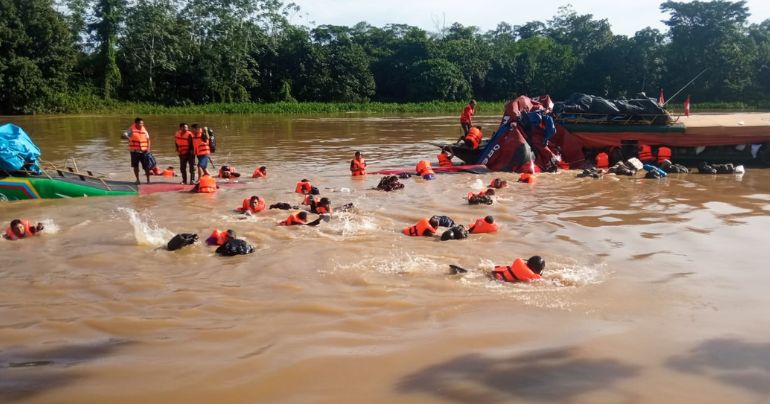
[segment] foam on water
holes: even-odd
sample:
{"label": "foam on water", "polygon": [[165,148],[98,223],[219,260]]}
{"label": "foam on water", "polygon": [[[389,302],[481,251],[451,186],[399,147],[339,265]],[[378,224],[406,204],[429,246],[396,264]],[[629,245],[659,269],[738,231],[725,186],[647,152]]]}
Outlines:
{"label": "foam on water", "polygon": [[47,218],[40,221],[44,226],[44,231],[43,229],[42,235],[49,234],[55,234],[59,232],[61,227],[57,226],[53,220],[54,219]]}
{"label": "foam on water", "polygon": [[135,239],[138,245],[143,245],[157,247],[163,246],[175,235],[170,231],[161,227],[151,221],[151,219],[142,220],[138,212],[132,209],[119,206],[118,211],[127,215],[130,223],[133,227]]}

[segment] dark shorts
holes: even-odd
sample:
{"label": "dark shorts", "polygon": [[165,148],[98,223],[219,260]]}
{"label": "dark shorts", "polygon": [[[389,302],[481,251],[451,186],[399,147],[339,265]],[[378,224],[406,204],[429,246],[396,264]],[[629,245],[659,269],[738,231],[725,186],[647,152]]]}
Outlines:
{"label": "dark shorts", "polygon": [[465,136],[466,135],[467,135],[471,127],[471,124],[469,123],[465,123],[461,122],[461,126],[463,130]]}
{"label": "dark shorts", "polygon": [[210,160],[208,155],[203,155],[201,156],[197,156],[198,160],[198,166],[203,169],[206,169],[209,163],[209,159]]}
{"label": "dark shorts", "polygon": [[140,161],[144,170],[148,170],[147,163],[144,157],[145,153],[146,152],[138,152],[132,151],[131,153],[130,151],[131,159],[131,168],[135,168],[139,167]]}

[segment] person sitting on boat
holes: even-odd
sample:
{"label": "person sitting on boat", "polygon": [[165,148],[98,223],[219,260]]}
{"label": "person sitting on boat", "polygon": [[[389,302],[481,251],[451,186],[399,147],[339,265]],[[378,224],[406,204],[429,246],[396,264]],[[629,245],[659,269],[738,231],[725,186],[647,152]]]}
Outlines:
{"label": "person sitting on boat", "polygon": [[453,165],[451,160],[454,156],[449,146],[444,146],[441,151],[437,156],[438,161],[440,167],[452,167]]}
{"label": "person sitting on boat", "polygon": [[468,228],[469,233],[473,234],[488,233],[497,232],[498,227],[494,220],[493,216],[485,216],[487,217],[477,219],[474,224],[469,225]]}
{"label": "person sitting on boat", "polygon": [[190,190],[190,192],[199,193],[215,193],[219,187],[216,182],[214,178],[207,174],[205,174],[199,178],[199,182]]}
{"label": "person sitting on boat", "polygon": [[252,178],[263,178],[267,176],[267,167],[265,166],[261,166],[254,170],[253,175],[252,173]]}
{"label": "person sitting on boat", "polygon": [[188,123],[180,123],[179,129],[175,134],[175,148],[179,158],[180,170],[184,185],[188,183],[188,168],[189,170],[189,183],[194,183],[195,179],[195,159],[193,145],[193,134],[189,129]]}
{"label": "person sitting on boat", "polygon": [[264,210],[266,205],[264,199],[256,195],[254,195],[248,198],[243,199],[241,207],[235,210],[240,213],[252,214],[260,212]]}
{"label": "person sitting on boat", "polygon": [[462,140],[465,145],[469,148],[473,150],[477,150],[481,143],[483,137],[480,126],[472,126],[466,135]]}
{"label": "person sitting on boat", "polygon": [[10,222],[9,228],[7,228],[3,237],[8,240],[16,240],[33,236],[44,230],[44,226],[42,223],[38,223],[34,226],[30,225],[29,221],[25,219],[15,219]]}
{"label": "person sitting on boat", "polygon": [[291,215],[286,219],[278,223],[278,225],[285,226],[302,225],[307,224],[307,212],[303,211]]}
{"label": "person sitting on boat", "polygon": [[208,135],[206,132],[205,128],[199,128],[197,124],[193,124],[193,133],[192,137],[193,145],[193,151],[198,161],[198,177],[200,178],[204,175],[210,175],[207,169],[210,159],[210,149]]}
{"label": "person sitting on boat", "polygon": [[144,122],[142,118],[136,117],[133,125],[128,129],[129,137],[129,141],[128,145],[131,158],[131,166],[135,175],[136,180],[136,184],[140,184],[139,175],[139,163],[141,163],[146,176],[147,183],[150,183],[150,170],[152,167],[148,166],[148,159],[145,157],[150,150],[150,138],[148,132],[144,126]]}
{"label": "person sitting on boat", "polygon": [[366,162],[359,150],[354,153],[354,159],[351,160],[350,165],[351,176],[362,176],[366,174]]}
{"label": "person sitting on boat", "polygon": [[416,165],[416,171],[419,176],[426,180],[431,180],[435,179],[435,174],[432,168],[431,163],[427,160],[420,160]]}
{"label": "person sitting on boat", "polygon": [[507,181],[503,180],[500,178],[496,178],[492,180],[488,186],[488,188],[499,189],[500,189],[504,188],[508,186]]}
{"label": "person sitting on boat", "polygon": [[435,235],[437,232],[437,228],[439,225],[439,221],[434,217],[429,218],[431,219],[424,218],[418,221],[415,225],[404,228],[402,232],[409,236],[415,237],[426,236],[426,237]]}
{"label": "person sitting on boat", "polygon": [[463,137],[467,135],[472,125],[473,116],[475,112],[475,107],[477,103],[475,99],[472,99],[464,108],[460,117],[460,122],[463,132]]}
{"label": "person sitting on boat", "polygon": [[221,165],[220,168],[218,175],[219,178],[228,179],[233,178],[237,178],[241,176],[241,174],[236,171],[235,168],[225,165]]}
{"label": "person sitting on boat", "polygon": [[541,274],[545,267],[545,260],[539,256],[532,256],[525,262],[519,258],[516,259],[511,266],[496,266],[491,274],[495,279],[507,282],[530,282],[536,280],[541,279]]}
{"label": "person sitting on boat", "polygon": [[221,231],[217,229],[214,229],[211,234],[206,240],[206,245],[216,245],[220,246],[225,244],[228,240],[232,239],[236,239],[236,233],[232,230]]}

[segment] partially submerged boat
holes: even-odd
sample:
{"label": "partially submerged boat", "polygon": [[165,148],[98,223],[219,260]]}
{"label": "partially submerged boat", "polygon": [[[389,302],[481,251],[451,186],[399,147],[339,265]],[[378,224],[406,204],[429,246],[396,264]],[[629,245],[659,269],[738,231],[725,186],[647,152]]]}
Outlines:
{"label": "partially submerged boat", "polygon": [[703,162],[770,166],[770,113],[708,114],[674,117],[658,105],[656,99],[642,98],[630,100],[608,100],[583,94],[575,94],[566,101],[554,104],[547,95],[533,99],[523,96],[506,103],[501,124],[489,139],[483,141],[478,149],[471,149],[465,145],[454,144],[437,146],[449,146],[453,153],[466,164],[482,164],[495,171],[512,171],[523,172],[552,171],[558,168],[583,168],[591,163],[598,152],[606,152],[616,160],[638,157],[639,146],[648,145],[655,156],[659,147],[667,146],[671,151],[671,160],[679,164],[693,165]]}

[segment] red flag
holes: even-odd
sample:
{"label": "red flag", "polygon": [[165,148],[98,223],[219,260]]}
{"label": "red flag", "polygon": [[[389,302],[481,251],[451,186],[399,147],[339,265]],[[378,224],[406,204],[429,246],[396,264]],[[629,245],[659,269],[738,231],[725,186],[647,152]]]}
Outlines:
{"label": "red flag", "polygon": [[690,96],[688,95],[684,102],[684,114],[685,116],[689,116],[690,114]]}
{"label": "red flag", "polygon": [[660,106],[662,106],[665,104],[664,93],[662,88],[661,87],[659,95],[659,99],[658,101]]}

